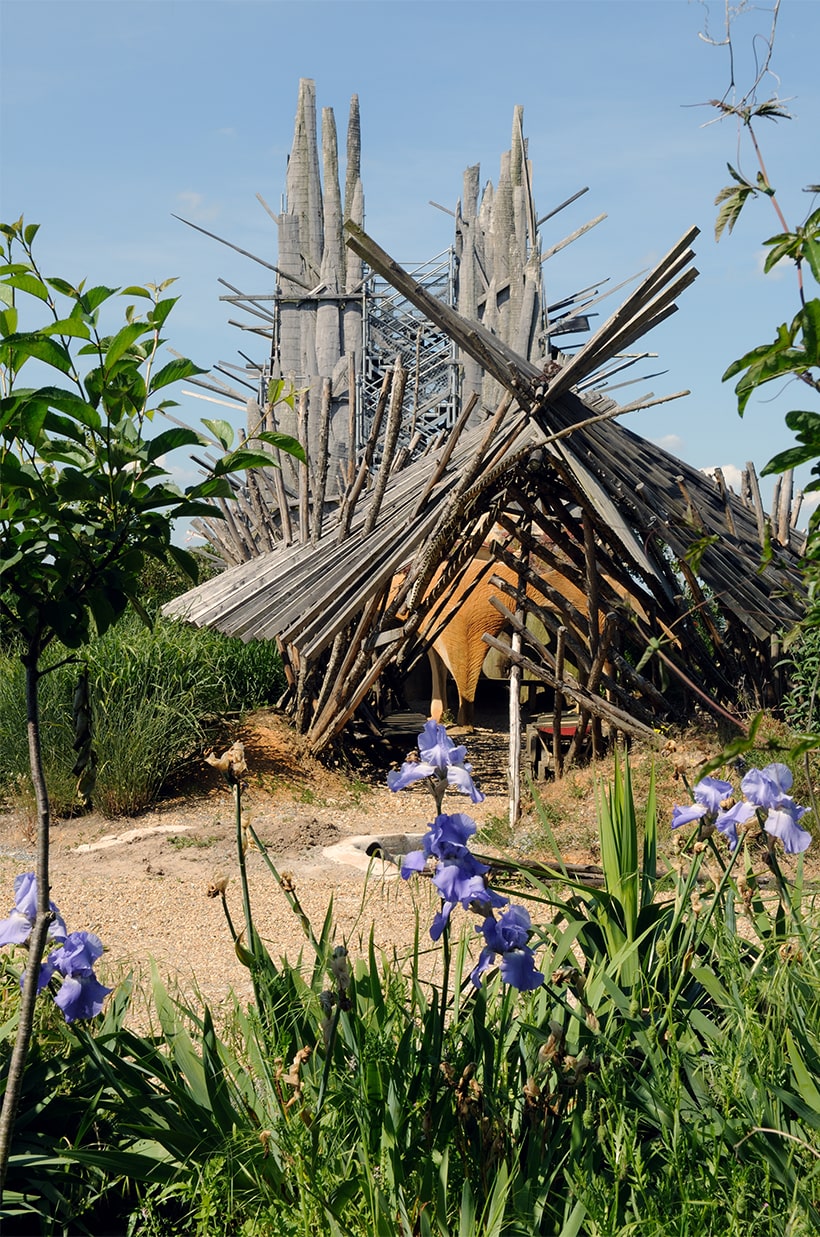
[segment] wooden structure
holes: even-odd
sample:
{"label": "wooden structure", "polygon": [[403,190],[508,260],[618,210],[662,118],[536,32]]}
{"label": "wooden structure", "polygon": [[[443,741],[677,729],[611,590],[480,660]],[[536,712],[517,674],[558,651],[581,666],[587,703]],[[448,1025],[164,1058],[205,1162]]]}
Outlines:
{"label": "wooden structure", "polygon": [[[269,359],[248,369],[248,435],[261,425],[288,429],[308,446],[308,466],[258,472],[237,483],[237,505],[199,528],[229,568],[168,606],[165,611],[243,638],[277,639],[288,675],[287,707],[315,753],[338,737],[354,716],[377,728],[380,702],[373,695],[390,671],[397,681],[419,653],[419,625],[433,638],[437,614],[493,525],[507,534],[492,550],[515,571],[520,587],[499,581],[499,602],[515,635],[509,658],[553,689],[555,734],[566,706],[581,718],[568,759],[589,739],[597,750],[606,729],[655,740],[659,721],[685,718],[695,704],[729,714],[778,701],[778,634],[793,622],[802,605],[801,538],[791,525],[788,487],[771,523],[762,510],[752,466],[748,466],[741,496],[624,428],[618,416],[656,402],[651,395],[619,408],[603,387],[609,378],[648,353],[630,351],[644,334],[675,311],[677,298],[694,278],[691,231],[645,276],[615,312],[572,355],[558,346],[586,327],[599,290],[589,288],[549,310],[541,283],[544,254],[535,207],[519,108],[498,185],[478,194],[478,168],[468,169],[455,219],[456,242],[445,295],[396,263],[363,231],[357,105],[351,108],[344,210],[341,203],[332,115],[323,112],[324,205],[320,195],[313,83],[302,83],[285,210],[276,217],[281,238],[273,312],[234,288],[232,298],[268,323],[255,329],[271,340]],[[391,288],[392,308],[377,300],[379,329],[396,353],[388,367],[384,349],[364,350],[371,297],[378,286]],[[585,614],[544,581],[544,567],[558,572],[588,597]],[[424,353],[432,348],[448,355],[447,381],[422,381]],[[526,585],[539,598],[525,603],[549,638],[534,636],[522,615]],[[277,379],[289,380],[299,394],[289,403],[271,403]],[[219,381],[204,384],[221,399],[237,398],[236,388]],[[375,405],[363,404],[364,392],[377,381]],[[760,568],[763,541],[774,551]]]}

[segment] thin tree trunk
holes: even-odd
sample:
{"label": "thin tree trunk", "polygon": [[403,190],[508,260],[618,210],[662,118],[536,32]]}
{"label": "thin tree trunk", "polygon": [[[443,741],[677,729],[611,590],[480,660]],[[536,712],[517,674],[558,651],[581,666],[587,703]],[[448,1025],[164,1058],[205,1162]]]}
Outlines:
{"label": "thin tree trunk", "polygon": [[21,1094],[23,1077],[31,1038],[41,961],[45,948],[48,930],[53,918],[50,906],[49,855],[50,806],[43,772],[39,722],[39,684],[38,655],[36,649],[30,649],[25,657],[27,729],[30,768],[36,803],[38,824],[36,865],[37,907],[35,922],[29,942],[29,957],[21,999],[17,1034],[9,1066],[6,1088],[0,1113],[0,1203],[3,1197],[14,1124]]}

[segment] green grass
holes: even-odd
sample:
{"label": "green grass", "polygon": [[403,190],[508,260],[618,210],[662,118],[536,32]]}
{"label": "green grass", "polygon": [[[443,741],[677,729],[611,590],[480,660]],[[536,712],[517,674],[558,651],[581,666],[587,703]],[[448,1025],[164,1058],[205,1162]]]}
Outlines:
{"label": "green grass", "polygon": [[[284,685],[281,661],[274,645],[263,642],[244,643],[212,631],[160,619],[150,631],[131,614],[85,651],[82,658],[89,670],[97,764],[93,805],[108,816],[136,813],[150,803],[170,777],[206,743],[209,735],[224,717],[275,701]],[[56,814],[66,814],[78,807],[77,780],[71,771],[75,761],[71,706],[80,666],[66,663],[44,676],[41,682],[42,742],[47,782]],[[25,797],[28,763],[22,666],[10,650],[0,654],[0,793]],[[53,649],[51,663],[56,666],[66,657],[65,650]]]}
{"label": "green grass", "polygon": [[[651,778],[645,808],[636,812],[630,768],[624,761],[598,800],[604,887],[570,879],[545,884],[514,871],[507,892],[527,901],[543,986],[518,993],[492,968],[477,989],[470,979],[476,940],[474,915],[458,907],[440,942],[428,938],[429,896],[418,896],[415,944],[405,956],[381,950],[373,932],[336,945],[332,901],[321,927],[312,925],[251,827],[251,837],[304,931],[304,950],[291,960],[272,959],[255,931],[243,866],[243,922],[227,927],[254,983],[254,1005],[229,1002],[218,1025],[201,1000],[169,993],[155,977],[150,1035],[126,1028],[127,984],[95,1024],[62,1029],[42,1015],[26,1097],[24,1133],[10,1169],[9,1200],[43,1219],[43,1233],[62,1232],[67,1221],[134,1237],[605,1237],[810,1237],[820,1224],[820,905],[797,860],[787,884],[770,856],[769,885],[757,887],[754,851],[696,844],[697,823],[679,848],[680,868],[657,876],[658,822]],[[11,963],[4,991],[0,1053],[7,1052],[19,990]],[[66,1136],[55,1147],[47,1120],[57,1114]],[[241,787],[235,791],[236,816],[241,821]]]}
{"label": "green grass", "polygon": [[205,849],[209,848],[220,839],[214,835],[203,836],[201,835],[193,835],[180,834],[173,835],[168,838],[169,845],[178,850],[191,849]]}

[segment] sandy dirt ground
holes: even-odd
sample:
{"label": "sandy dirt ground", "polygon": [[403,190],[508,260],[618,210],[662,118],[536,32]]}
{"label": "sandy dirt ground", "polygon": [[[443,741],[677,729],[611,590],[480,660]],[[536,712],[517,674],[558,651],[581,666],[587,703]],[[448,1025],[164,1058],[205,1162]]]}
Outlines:
{"label": "sandy dirt ground", "polygon": [[[164,978],[189,993],[196,986],[216,1012],[234,990],[243,1000],[251,995],[248,972],[238,961],[219,896],[209,896],[209,890],[227,876],[227,907],[238,928],[243,922],[238,874],[235,796],[216,770],[204,763],[184,789],[135,818],[107,819],[94,813],[53,823],[50,851],[52,896],[69,928],[96,931],[107,949],[97,971],[108,985],[132,973],[139,993],[147,983],[153,958]],[[393,794],[380,773],[364,778],[330,770],[301,753],[297,739],[282,720],[271,714],[256,718],[242,732],[249,772],[242,800],[245,822],[251,823],[280,874],[292,885],[318,934],[332,897],[337,943],[345,943],[353,956],[365,949],[373,925],[377,947],[410,949],[419,913],[423,938],[438,902],[428,881],[401,881],[395,864],[367,857],[367,845],[375,838],[391,838],[399,851],[402,837],[422,834],[432,816],[432,798],[422,785]],[[313,964],[301,926],[260,852],[251,845],[245,853],[255,922],[273,958],[296,959],[304,948],[306,966]],[[479,824],[509,811],[505,781],[507,735],[500,726],[479,729],[468,738],[468,754],[488,798],[473,806],[467,796],[448,792],[445,810],[469,812]],[[12,908],[14,875],[35,868],[32,820],[19,812],[0,813],[0,891],[1,917]],[[431,966],[438,951],[430,949]]]}
{"label": "sandy dirt ground", "polygon": [[[220,898],[208,893],[227,878],[227,908],[237,929],[243,925],[234,794],[222,776],[203,760],[185,784],[137,817],[112,820],[94,813],[53,822],[51,842],[51,890],[69,930],[96,931],[107,949],[97,969],[103,982],[112,986],[129,973],[135,977],[134,1023],[144,1024],[151,959],[163,978],[189,995],[198,989],[217,1016],[233,990],[244,1003],[252,996],[248,972],[237,957]],[[372,928],[377,949],[400,954],[412,948],[418,919],[424,971],[433,977],[441,955],[426,933],[439,902],[434,887],[422,878],[402,881],[395,864],[368,857],[368,846],[379,838],[395,853],[414,848],[433,816],[433,800],[422,783],[395,794],[386,789],[387,763],[367,773],[359,766],[335,771],[308,757],[290,726],[273,712],[254,715],[236,735],[245,745],[248,773],[242,800],[244,812],[278,872],[294,890],[318,935],[332,898],[336,943],[346,945],[352,957],[366,953]],[[493,824],[495,837],[503,834],[509,810],[506,777],[509,740],[504,716],[483,717],[473,734],[452,738],[466,743],[468,757],[486,798],[478,806],[453,790],[445,797],[445,811],[469,813],[479,825]],[[567,863],[599,862],[595,783],[606,773],[592,766],[542,788],[552,807],[552,828]],[[274,961],[284,956],[311,969],[314,960],[297,917],[261,853],[251,845],[246,856],[254,920]],[[643,794],[651,765],[658,774],[660,820],[670,819],[672,803],[689,801],[676,770],[685,769],[691,781],[718,745],[697,735],[662,752],[631,753],[633,772]],[[33,820],[22,811],[0,811],[0,918],[12,909],[14,876],[35,867]],[[820,879],[816,841],[806,856],[806,877]],[[525,818],[513,840],[527,853],[532,822]],[[459,911],[454,920],[474,937],[472,917]],[[790,858],[782,863],[788,876],[796,864]],[[397,747],[394,764],[407,754]],[[484,837],[480,849],[493,852]]]}

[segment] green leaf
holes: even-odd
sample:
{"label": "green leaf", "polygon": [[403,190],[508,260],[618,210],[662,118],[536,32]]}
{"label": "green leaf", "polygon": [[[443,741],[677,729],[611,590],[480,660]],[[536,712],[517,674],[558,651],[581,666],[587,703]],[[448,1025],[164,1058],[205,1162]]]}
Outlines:
{"label": "green leaf", "polygon": [[20,274],[7,277],[4,281],[6,285],[27,293],[45,302],[49,299],[48,289],[42,280],[31,274]]}
{"label": "green leaf", "polygon": [[[769,273],[776,264],[785,258],[797,261],[802,252],[802,245],[799,239],[790,234],[782,238],[773,238],[763,243],[769,246],[774,246],[767,256],[764,265],[764,272]],[[778,239],[781,243],[775,243]]]}
{"label": "green leaf", "polygon": [[167,298],[156,303],[153,308],[147,315],[147,319],[156,330],[160,330],[179,298]]}
{"label": "green leaf", "polygon": [[785,420],[787,425],[802,441],[807,442],[812,439],[816,439],[820,448],[820,413],[807,410],[792,410],[786,414]]}
{"label": "green leaf", "polygon": [[[187,358],[175,358],[156,372],[151,378],[149,390],[153,392],[172,383],[201,373],[206,372]],[[219,424],[226,424],[224,421]]]}
{"label": "green leaf", "polygon": [[29,401],[23,409],[22,424],[26,440],[36,447],[39,442],[48,411],[47,405],[39,401]]}
{"label": "green leaf", "polygon": [[809,1105],[816,1113],[820,1114],[820,1093],[795,1042],[792,1032],[787,1028],[785,1032],[786,1045],[790,1061],[797,1081],[801,1099]]}
{"label": "green leaf", "polygon": [[86,428],[96,431],[101,430],[102,422],[94,407],[85,400],[78,394],[70,390],[51,386],[46,386],[36,390],[32,395],[47,402],[51,408],[58,409]]}
{"label": "green leaf", "polygon": [[560,1237],[578,1237],[582,1230],[582,1227],[588,1213],[586,1208],[580,1198],[575,1204],[571,1213],[564,1225],[559,1236]]}
{"label": "green leaf", "polygon": [[[740,372],[765,359],[777,346],[777,342],[773,344],[767,344],[758,346],[734,362],[727,368],[722,377],[722,381],[726,381]],[[788,329],[784,323],[779,330],[784,331]]]}
{"label": "green leaf", "polygon": [[820,299],[813,299],[806,302],[798,316],[802,328],[806,359],[806,364],[811,367],[820,366]]}
{"label": "green leaf", "polygon": [[202,445],[202,438],[195,430],[184,427],[173,427],[160,433],[148,441],[146,455],[147,460],[152,462],[170,451],[186,446]]}
{"label": "green leaf", "polygon": [[81,317],[70,317],[66,319],[61,319],[41,329],[43,334],[50,336],[56,335],[86,339],[90,338],[90,330],[87,324]]}
{"label": "green leaf", "polygon": [[293,456],[302,462],[306,462],[306,457],[304,449],[297,439],[289,435],[273,431],[262,431],[254,437]]}
{"label": "green leaf", "polygon": [[144,287],[136,285],[130,285],[120,291],[123,296],[138,296],[152,300],[152,294]]}
{"label": "green leaf", "polygon": [[805,445],[787,449],[771,458],[761,470],[761,476],[775,475],[813,460],[818,457],[818,447],[814,445]]}
{"label": "green leaf", "polygon": [[212,475],[216,477],[227,475],[231,473],[255,468],[276,467],[276,461],[270,454],[246,448],[240,448],[227,454],[219,460],[213,468]]}
{"label": "green leaf", "polygon": [[230,451],[232,447],[235,437],[233,428],[230,423],[223,419],[209,419],[203,418],[202,423],[213,435],[221,447],[226,451]]}
{"label": "green leaf", "polygon": [[465,1179],[462,1189],[460,1211],[459,1237],[474,1237],[476,1230],[476,1214],[475,1199],[468,1180]]}
{"label": "green leaf", "polygon": [[808,367],[806,351],[794,343],[797,334],[803,329],[804,321],[801,310],[790,325],[782,324],[778,329],[777,337],[773,343],[757,347],[729,367],[723,376],[724,381],[746,368],[745,372],[735,387],[738,403],[738,412],[742,415],[752,394],[758,387],[771,380],[791,373],[802,374]]}
{"label": "green leaf", "polygon": [[199,561],[195,555],[172,542],[167,545],[167,554],[180,569],[195,583],[199,580]]}
{"label": "green leaf", "polygon": [[727,162],[727,167],[731,175],[738,185],[753,191],[755,186],[746,178],[734,168],[731,164]]}
{"label": "green leaf", "polygon": [[63,295],[74,298],[78,295],[77,291],[72,285],[62,278],[56,277],[50,277],[45,280],[49,286]]}
{"label": "green leaf", "polygon": [[4,337],[17,334],[18,313],[16,308],[12,304],[7,309],[0,311],[0,333]]}
{"label": "green leaf", "polygon": [[779,119],[791,119],[792,115],[788,111],[783,104],[776,99],[770,99],[756,106],[753,110],[753,114],[758,117],[769,119],[776,122]]}
{"label": "green leaf", "polygon": [[807,262],[816,281],[820,284],[820,240],[812,237],[804,240],[804,255]]}
{"label": "green leaf", "polygon": [[47,336],[36,333],[23,333],[11,336],[7,336],[0,347],[0,359],[11,358],[18,369],[26,358],[35,358],[65,373],[70,373],[73,368],[72,358],[66,347]]}
{"label": "green leaf", "polygon": [[[196,502],[201,499],[210,499],[218,497],[230,499],[234,498],[234,490],[227,478],[214,476],[194,486],[185,488],[185,497],[192,502]],[[202,511],[198,510],[191,514],[204,514],[209,516],[218,514],[218,509],[203,506]]]}
{"label": "green leaf", "polygon": [[728,186],[720,191],[715,200],[715,204],[720,206],[715,225],[715,238],[718,242],[725,229],[730,234],[748,198],[755,191],[750,187],[736,187]]}
{"label": "green leaf", "polygon": [[105,301],[116,294],[117,289],[103,286],[98,286],[78,293],[77,298],[83,309],[87,313],[92,314],[96,308]]}
{"label": "green leaf", "polygon": [[110,370],[114,365],[149,329],[143,321],[126,325],[114,336],[108,341],[104,361],[105,369]]}

